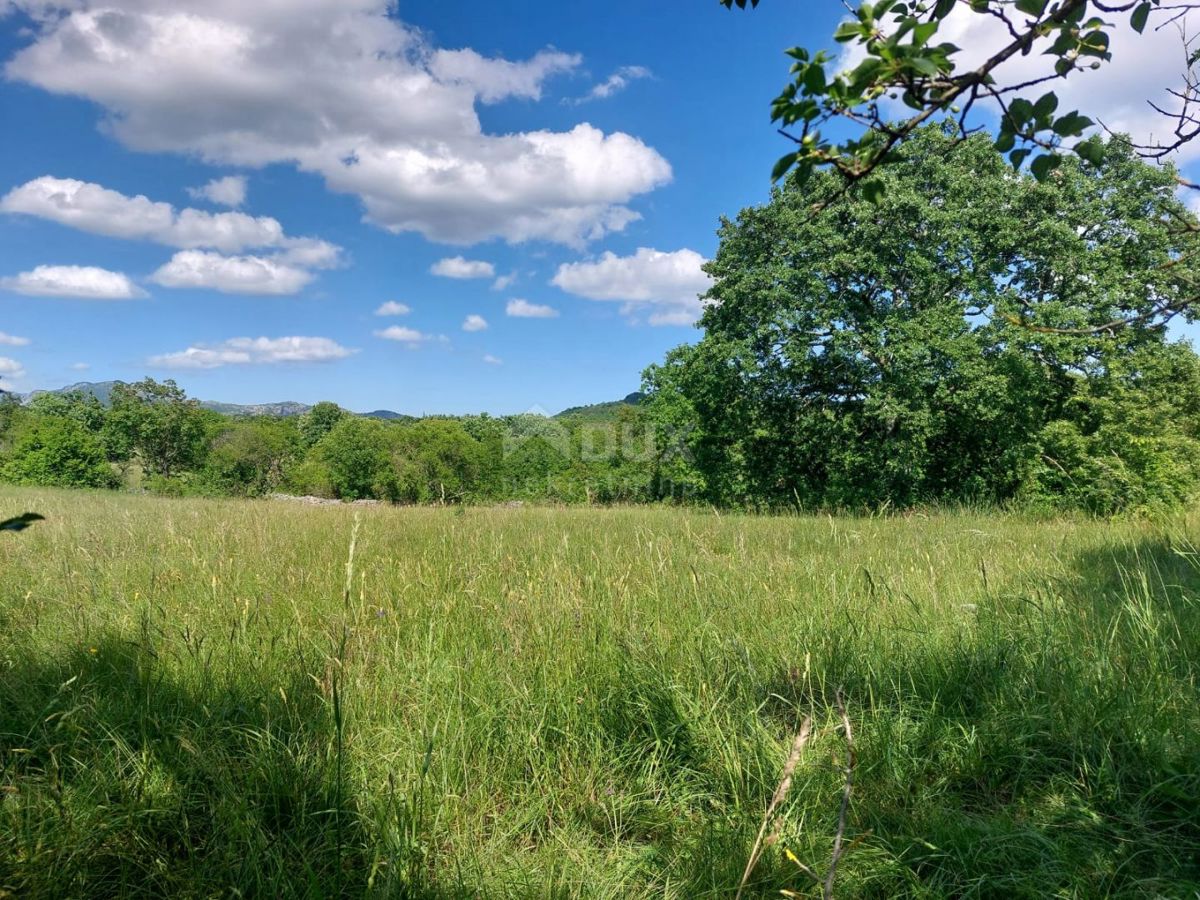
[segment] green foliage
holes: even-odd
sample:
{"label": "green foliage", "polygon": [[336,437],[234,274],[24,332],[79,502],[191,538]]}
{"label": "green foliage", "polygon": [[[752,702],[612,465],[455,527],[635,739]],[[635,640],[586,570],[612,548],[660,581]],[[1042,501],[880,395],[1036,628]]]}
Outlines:
{"label": "green foliage", "polygon": [[281,419],[264,419],[232,423],[221,431],[213,441],[205,463],[204,476],[220,493],[232,495],[257,496],[277,490],[284,480],[286,470],[299,456],[303,439],[302,434],[291,420]]}
{"label": "green foliage", "polygon": [[335,427],[341,421],[350,414],[334,403],[329,401],[321,401],[316,404],[306,413],[301,416],[299,422],[299,431],[304,449],[312,447]]}
{"label": "green foliage", "polygon": [[[1195,414],[1190,408],[1157,406],[1152,416],[1130,416],[1163,379],[1159,370],[1193,371],[1192,350],[1164,343],[1163,328],[1147,325],[1157,310],[1191,297],[1196,236],[1171,224],[1188,215],[1174,195],[1172,175],[1139,162],[1120,139],[1107,143],[1097,166],[1070,158],[1049,182],[1012,174],[986,138],[959,143],[939,128],[928,128],[908,143],[905,161],[875,175],[887,188],[880,198],[854,197],[814,218],[811,207],[839,190],[835,176],[824,173],[803,184],[793,178],[765,207],[747,209],[722,225],[720,250],[707,269],[716,279],[701,324],[706,331],[698,346],[681,348],[646,373],[651,413],[664,435],[679,434],[691,467],[675,461],[674,476],[701,482],[714,502],[817,507],[858,507],[951,500],[992,502],[1047,495],[1102,512],[1186,498],[1197,488]],[[1067,453],[1069,481],[1053,475],[1055,452]],[[1130,457],[1115,467],[1113,453]]]}
{"label": "green foliage", "polygon": [[314,458],[324,465],[334,497],[348,500],[372,498],[381,493],[393,499],[396,493],[396,477],[391,458],[393,444],[390,426],[376,420],[353,417],[346,417],[341,419],[316,444],[313,451]]}
{"label": "green foliage", "polygon": [[485,448],[457,422],[449,419],[426,419],[415,423],[399,426],[396,432],[393,459],[398,490],[397,499],[408,502],[431,503],[461,502],[487,493],[481,479],[485,466]]}
{"label": "green foliage", "polygon": [[[1160,0],[1126,0],[1105,4],[1089,0],[962,0],[913,0],[860,0],[832,34],[835,41],[849,46],[855,66],[839,72],[837,58],[827,52],[791,47],[791,81],[772,103],[772,115],[797,146],[777,162],[772,177],[777,180],[793,170],[801,182],[823,167],[837,171],[846,184],[854,184],[881,165],[899,162],[905,147],[922,125],[942,115],[961,138],[969,134],[968,117],[977,102],[992,101],[1001,109],[994,145],[1017,169],[1036,151],[1030,170],[1038,180],[1045,180],[1070,150],[1091,161],[1095,148],[1087,142],[1067,143],[1095,124],[1079,111],[1059,112],[1057,92],[1050,90],[1033,99],[1026,95],[1039,84],[1069,77],[1110,63],[1110,16],[1127,17],[1133,31],[1142,34],[1152,13],[1163,12],[1165,22],[1174,21],[1183,7]],[[963,16],[985,17],[1008,41],[982,63],[960,61],[961,47],[939,38],[963,30],[963,20],[947,20],[955,9]],[[1173,142],[1143,148],[1155,158],[1194,138],[1187,84],[1175,95],[1186,100],[1180,112],[1165,113],[1175,126]],[[845,121],[859,133],[839,143],[828,136],[825,128]],[[1044,59],[1043,78],[1030,79],[1017,62],[1023,58]],[[903,103],[906,117],[891,122],[883,108],[890,102]],[[877,198],[887,185],[876,180],[862,185],[867,199]],[[726,7],[746,8],[747,0],[719,0]],[[1186,38],[1182,41],[1192,67],[1197,58]],[[1005,84],[1004,75],[1010,71],[1020,75],[1016,83]]]}
{"label": "green foliage", "polygon": [[30,512],[27,512],[17,516],[8,518],[0,522],[0,531],[22,531],[39,521],[44,521],[45,517],[39,514]]}
{"label": "green foliage", "polygon": [[4,480],[19,484],[71,487],[114,487],[117,481],[99,441],[76,420],[57,416],[36,416],[24,421],[17,429],[2,469]]}
{"label": "green foliage", "polygon": [[206,451],[207,427],[210,417],[171,380],[161,383],[148,378],[135,384],[117,383],[111,393],[112,406],[108,418],[112,446],[128,447],[136,450],[148,472],[166,478],[197,465]]}

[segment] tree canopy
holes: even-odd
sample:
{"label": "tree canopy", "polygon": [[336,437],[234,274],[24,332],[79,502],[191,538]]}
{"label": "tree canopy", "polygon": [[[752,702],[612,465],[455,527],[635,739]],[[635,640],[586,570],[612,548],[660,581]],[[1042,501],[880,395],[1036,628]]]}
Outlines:
{"label": "tree canopy", "polygon": [[[858,182],[878,166],[901,158],[900,150],[922,126],[944,115],[961,139],[977,128],[970,115],[978,105],[990,104],[1000,119],[994,144],[1017,167],[1032,158],[1031,171],[1040,180],[1062,163],[1064,151],[1073,151],[1096,163],[1097,145],[1079,140],[1099,111],[1060,110],[1056,85],[1085,71],[1112,63],[1112,33],[1122,19],[1138,34],[1181,21],[1198,4],[1160,0],[863,0],[846,6],[851,15],[838,26],[833,40],[850,48],[852,65],[838,71],[838,60],[826,52],[796,46],[786,52],[793,59],[790,81],[772,104],[772,117],[796,146],[776,166],[777,177],[794,168],[802,180],[818,167],[836,170],[847,183]],[[1199,84],[1193,70],[1200,57],[1185,29],[1180,30],[1186,71],[1178,86],[1169,86],[1173,106],[1156,106],[1170,125],[1170,137],[1136,147],[1143,155],[1160,159],[1197,137],[1200,127],[1195,108]],[[961,19],[979,18],[994,24],[1000,42],[982,59],[967,59],[974,48],[961,48],[944,38],[955,15]],[[1046,68],[1033,77],[1013,75],[1021,58],[1045,58]],[[826,127],[838,122],[849,124],[858,133],[843,142],[829,138]],[[757,7],[760,0],[719,0],[726,7]]]}
{"label": "tree canopy", "polygon": [[[697,475],[714,501],[813,506],[902,505],[943,499],[1005,500],[1020,496],[1075,502],[1101,511],[1167,499],[1195,482],[1195,419],[1152,385],[1193,381],[1196,360],[1189,348],[1168,344],[1163,319],[1170,314],[1190,315],[1184,299],[1196,279],[1195,232],[1175,230],[1170,222],[1189,215],[1176,197],[1170,172],[1141,162],[1126,140],[1096,141],[1096,151],[1067,161],[1045,182],[1012,171],[984,136],[960,142],[948,128],[928,127],[911,137],[904,161],[875,173],[886,189],[872,200],[857,194],[813,217],[810,208],[841,189],[836,173],[788,179],[767,204],[723,221],[698,345],[681,347],[646,373],[653,413],[690,426],[688,442]],[[1165,466],[1176,476],[1169,490],[1154,473]],[[1158,410],[1153,417],[1131,415],[1140,405]]]}

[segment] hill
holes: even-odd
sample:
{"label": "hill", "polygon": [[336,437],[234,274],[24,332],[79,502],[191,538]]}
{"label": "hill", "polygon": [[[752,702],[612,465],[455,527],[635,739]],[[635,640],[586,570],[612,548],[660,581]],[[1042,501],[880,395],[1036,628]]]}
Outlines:
{"label": "hill", "polygon": [[[310,405],[294,401],[282,401],[257,404],[237,404],[211,400],[199,400],[200,405],[204,408],[228,416],[269,416],[286,418],[305,414],[311,409]],[[642,403],[646,396],[640,392],[632,392],[620,400],[572,407],[564,410],[552,417],[556,419],[572,419],[581,421],[604,422],[614,420],[621,408]],[[78,382],[55,390],[13,394],[24,403],[41,394],[59,394],[78,392],[94,395],[105,406],[111,404],[111,393],[118,381]],[[356,414],[366,418],[373,418],[385,420],[414,420],[413,416],[385,409]]]}
{"label": "hill", "polygon": [[[200,407],[228,416],[269,416],[286,418],[305,414],[311,409],[310,405],[294,401],[282,401],[257,404],[237,404],[211,400],[199,400]],[[120,382],[116,381],[79,382],[53,390],[13,394],[24,403],[41,394],[62,394],[76,392],[93,395],[104,405],[110,405],[112,389]],[[360,414],[368,418],[391,419],[412,418],[403,414],[388,410],[377,410]]]}
{"label": "hill", "polygon": [[639,405],[645,400],[645,394],[641,392],[633,392],[620,400],[573,407],[563,410],[552,418],[559,419],[573,419],[583,421],[603,422],[615,419],[622,408]]}

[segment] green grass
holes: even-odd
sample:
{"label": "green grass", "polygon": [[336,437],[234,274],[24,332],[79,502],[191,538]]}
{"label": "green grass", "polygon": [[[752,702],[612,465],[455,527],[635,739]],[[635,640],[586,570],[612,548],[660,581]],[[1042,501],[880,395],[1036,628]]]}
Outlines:
{"label": "green grass", "polygon": [[[0,533],[0,896],[55,896],[731,897],[801,718],[812,714],[815,728],[783,807],[782,832],[756,868],[747,896],[820,893],[783,850],[823,875],[837,825],[845,749],[833,698],[842,686],[858,755],[837,896],[1195,896],[1200,887],[1200,563],[1191,544],[1200,516],[1159,523],[1032,519],[962,512],[887,518],[759,518],[663,510],[313,508],[284,503],[188,500],[0,488],[0,517],[35,509],[49,518],[20,534]],[[349,593],[346,564],[355,516],[361,517]]]}

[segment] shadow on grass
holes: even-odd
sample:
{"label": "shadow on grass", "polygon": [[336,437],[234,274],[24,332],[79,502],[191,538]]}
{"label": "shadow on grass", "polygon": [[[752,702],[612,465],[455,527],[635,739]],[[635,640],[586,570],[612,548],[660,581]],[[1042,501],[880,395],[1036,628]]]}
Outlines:
{"label": "shadow on grass", "polygon": [[[1111,546],[1074,559],[1070,577],[1060,583],[1025,586],[1009,595],[980,597],[974,624],[955,638],[889,656],[878,634],[858,646],[827,647],[829,664],[807,683],[783,672],[767,686],[779,701],[766,713],[782,722],[794,719],[797,709],[828,710],[835,687],[842,684],[859,734],[852,837],[862,836],[862,845],[846,859],[843,886],[847,895],[1026,896],[1196,896],[1200,882],[1200,563],[1186,543],[1162,537],[1135,545]],[[816,776],[801,799],[811,829],[832,818],[837,784],[829,776]]]}
{"label": "shadow on grass", "polygon": [[152,649],[111,637],[59,659],[16,659],[12,668],[0,672],[0,895],[29,896],[348,896],[364,894],[372,865],[355,812],[338,783],[333,721],[313,679],[299,673],[285,683],[259,684],[237,673],[201,685],[176,682]]}

